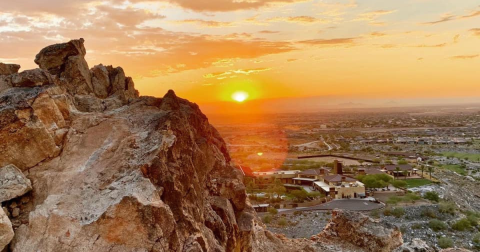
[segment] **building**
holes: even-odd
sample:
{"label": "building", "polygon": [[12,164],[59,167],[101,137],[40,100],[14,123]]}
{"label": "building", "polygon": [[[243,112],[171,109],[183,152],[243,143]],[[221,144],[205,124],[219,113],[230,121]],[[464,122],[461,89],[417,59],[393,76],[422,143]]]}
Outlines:
{"label": "building", "polygon": [[290,170],[286,171],[280,171],[258,172],[253,172],[254,178],[254,180],[253,180],[255,184],[269,184],[274,183],[275,179],[281,181],[281,183],[286,184],[292,184],[294,183],[293,179],[297,177],[297,174],[301,172],[300,170]]}
{"label": "building", "polygon": [[338,174],[333,175],[325,176],[322,181],[318,181],[314,182],[315,189],[321,192],[329,198],[331,199],[354,198],[365,197],[365,188],[364,184],[353,178],[347,176],[343,176]]}
{"label": "building", "polygon": [[299,173],[298,173],[296,178],[293,178],[293,184],[298,185],[300,185],[313,186],[313,182],[319,180],[325,176],[329,175],[330,171],[330,169],[326,168],[321,168],[317,169],[311,169],[303,171]]}
{"label": "building", "polygon": [[[398,176],[404,176],[404,172],[408,173],[407,174],[407,176],[411,176],[415,174],[417,174],[417,169],[414,169],[411,165],[407,164],[399,165],[391,164],[393,165],[386,165],[384,166],[384,170],[386,170],[386,173],[395,177]],[[397,171],[397,166],[399,169],[399,171]]]}

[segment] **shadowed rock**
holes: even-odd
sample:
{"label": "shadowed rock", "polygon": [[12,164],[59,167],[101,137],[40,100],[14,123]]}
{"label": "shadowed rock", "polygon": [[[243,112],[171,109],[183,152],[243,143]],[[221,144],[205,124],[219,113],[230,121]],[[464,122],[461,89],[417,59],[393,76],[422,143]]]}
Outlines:
{"label": "shadowed rock", "polygon": [[20,70],[20,65],[14,64],[10,64],[0,63],[0,75],[9,75],[13,74],[18,73],[19,68]]}
{"label": "shadowed rock", "polygon": [[87,54],[84,45],[84,39],[82,38],[77,40],[72,40],[66,43],[55,44],[44,48],[36,55],[35,59],[35,63],[39,65],[40,68],[49,71],[53,75],[59,75],[65,69],[65,65],[67,61],[70,56],[75,56],[79,55],[83,57]]}

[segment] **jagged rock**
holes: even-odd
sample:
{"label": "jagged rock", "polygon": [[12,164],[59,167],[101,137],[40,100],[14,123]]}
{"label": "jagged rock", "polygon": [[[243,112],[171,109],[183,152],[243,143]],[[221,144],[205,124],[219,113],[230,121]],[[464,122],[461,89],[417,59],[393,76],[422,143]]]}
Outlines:
{"label": "jagged rock", "polygon": [[101,64],[95,66],[91,69],[92,81],[92,83],[95,95],[100,98],[107,98],[111,89],[110,79],[109,78],[109,74],[106,67]]}
{"label": "jagged rock", "polygon": [[27,178],[25,176],[18,168],[13,165],[7,165],[7,166],[0,168],[0,202],[2,202],[19,197],[30,191],[32,188],[30,180]]}
{"label": "jagged rock", "polygon": [[44,69],[48,71],[53,75],[59,75],[66,68],[65,64],[70,56],[75,56],[79,55],[83,57],[87,54],[84,45],[84,39],[81,39],[76,40],[72,40],[67,43],[56,44],[47,47],[43,49],[37,54],[35,59],[35,63],[39,65],[41,69]]}
{"label": "jagged rock", "polygon": [[41,86],[54,83],[54,79],[53,78],[47,71],[40,69],[35,69],[31,70],[26,70],[20,73],[12,75],[11,78],[11,86],[16,87],[28,87]]}
{"label": "jagged rock", "polygon": [[392,251],[403,244],[402,234],[396,226],[385,224],[381,225],[376,221],[365,215],[355,212],[336,210],[332,211],[332,221],[326,226],[324,230],[320,235],[326,238],[338,239],[349,242],[368,251],[374,251],[383,252]]}
{"label": "jagged rock", "polygon": [[49,89],[42,87],[35,87],[30,89],[20,88],[12,88],[0,94],[0,150],[0,166],[4,166],[13,164],[23,171],[38,164],[41,161],[57,156],[60,150],[55,143],[54,134],[55,129],[66,126],[66,121],[57,105],[59,103],[51,97]]}
{"label": "jagged rock", "polygon": [[10,243],[14,236],[14,233],[11,222],[6,214],[3,209],[0,209],[0,251],[4,251],[2,250]]}
{"label": "jagged rock", "polygon": [[73,95],[87,95],[93,93],[92,79],[90,71],[87,63],[82,54],[76,56],[71,56],[66,60],[65,65],[64,71],[59,75],[65,80],[63,83],[69,93]]}
{"label": "jagged rock", "polygon": [[18,73],[19,68],[20,70],[20,65],[14,64],[10,64],[0,63],[0,75],[9,75],[13,74]]}

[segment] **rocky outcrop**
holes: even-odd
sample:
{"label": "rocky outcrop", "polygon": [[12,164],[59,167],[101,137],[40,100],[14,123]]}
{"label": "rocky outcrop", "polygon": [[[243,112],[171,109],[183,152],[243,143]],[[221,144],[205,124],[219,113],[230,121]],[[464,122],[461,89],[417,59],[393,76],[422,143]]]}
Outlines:
{"label": "rocky outcrop", "polygon": [[0,63],[0,75],[9,75],[17,73],[20,68],[20,65],[12,64],[10,64]]}
{"label": "rocky outcrop", "polygon": [[74,56],[72,57],[79,56],[84,57],[86,54],[86,50],[84,46],[84,39],[82,38],[77,40],[72,40],[67,43],[55,44],[44,48],[37,54],[35,59],[35,63],[39,65],[41,69],[44,69],[48,71],[53,75],[60,75],[65,69],[68,62],[69,57]]}
{"label": "rocky outcrop", "polygon": [[5,213],[3,209],[0,208],[0,251],[4,251],[2,250],[10,243],[14,236],[14,232],[12,228],[12,225],[8,217]]}
{"label": "rocky outcrop", "polygon": [[435,249],[429,246],[428,245],[426,242],[420,239],[414,238],[411,242],[404,244],[400,247],[395,250],[395,252],[435,252]]}
{"label": "rocky outcrop", "polygon": [[0,202],[2,202],[16,198],[21,196],[28,192],[32,189],[31,183],[29,179],[25,177],[25,176],[18,168],[13,165],[10,165],[0,168]]}
{"label": "rocky outcrop", "polygon": [[367,251],[373,251],[383,252],[392,251],[403,244],[402,236],[400,231],[396,226],[385,224],[382,225],[378,222],[365,215],[354,212],[337,210],[334,210],[332,214],[332,219],[331,221],[320,235],[321,237],[329,239],[335,239],[351,243]]}

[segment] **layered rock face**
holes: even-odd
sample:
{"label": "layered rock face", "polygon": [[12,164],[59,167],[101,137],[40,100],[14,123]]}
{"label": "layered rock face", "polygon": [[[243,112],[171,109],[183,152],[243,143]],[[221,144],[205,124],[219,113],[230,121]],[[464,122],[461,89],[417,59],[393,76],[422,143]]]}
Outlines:
{"label": "layered rock face", "polygon": [[[315,240],[290,240],[267,231],[259,220],[247,199],[241,171],[233,167],[224,141],[195,104],[177,97],[171,90],[163,98],[139,97],[131,78],[126,77],[123,68],[99,65],[89,69],[85,59],[84,39],[47,47],[38,54],[35,61],[41,68],[17,73],[15,69],[0,77],[0,174],[4,174],[0,188],[6,196],[1,198],[6,214],[0,211],[0,251],[7,243],[10,251],[20,252],[39,251],[264,251],[361,251],[363,246],[371,251],[386,251],[378,248],[392,248],[401,244],[401,236],[398,230],[383,227],[386,236],[377,237],[372,233],[362,240],[344,235],[341,227],[360,228],[365,232],[379,224],[365,224],[370,220],[360,219],[359,227],[347,221],[358,221],[353,213],[337,214],[327,234]],[[351,245],[346,246],[327,237],[334,232]],[[13,241],[11,236],[12,223],[15,234]]]}

